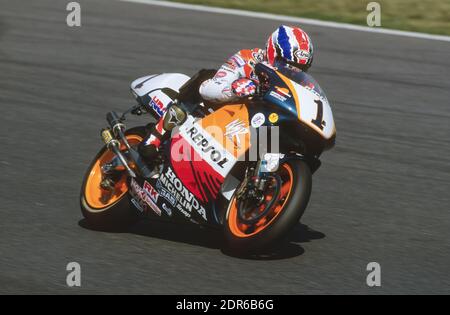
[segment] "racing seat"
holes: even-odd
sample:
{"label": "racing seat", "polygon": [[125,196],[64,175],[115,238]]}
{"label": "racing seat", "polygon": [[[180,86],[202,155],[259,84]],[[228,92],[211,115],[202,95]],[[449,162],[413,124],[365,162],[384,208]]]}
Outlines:
{"label": "racing seat", "polygon": [[203,101],[199,93],[199,88],[202,83],[207,80],[211,78],[216,74],[217,70],[213,69],[202,69],[192,76],[184,85],[180,87],[179,92],[177,98],[179,101],[181,106],[186,112],[199,114],[200,116],[204,116],[206,109],[202,106],[198,105]]}

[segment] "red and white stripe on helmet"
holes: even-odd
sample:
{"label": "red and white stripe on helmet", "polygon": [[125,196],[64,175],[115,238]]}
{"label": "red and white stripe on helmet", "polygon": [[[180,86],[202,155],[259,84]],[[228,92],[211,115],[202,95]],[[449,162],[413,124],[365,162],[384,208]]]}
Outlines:
{"label": "red and white stripe on helmet", "polygon": [[312,64],[313,58],[313,45],[307,33],[300,28],[281,25],[276,31],[272,33],[267,42],[266,49],[267,58],[270,64],[273,64],[276,58],[279,57],[285,60],[307,68]]}

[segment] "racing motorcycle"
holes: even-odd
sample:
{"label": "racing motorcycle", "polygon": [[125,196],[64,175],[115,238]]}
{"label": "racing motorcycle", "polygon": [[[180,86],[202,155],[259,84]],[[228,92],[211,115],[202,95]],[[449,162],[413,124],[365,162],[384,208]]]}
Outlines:
{"label": "racing motorcycle", "polygon": [[[228,249],[246,252],[257,252],[280,243],[299,221],[308,203],[312,185],[312,175],[320,166],[320,155],[335,145],[336,130],[331,108],[324,92],[312,76],[286,63],[279,62],[273,66],[261,63],[254,67],[260,81],[257,95],[237,103],[211,104],[202,101],[198,92],[199,84],[214,75],[215,70],[202,70],[192,77],[177,73],[165,73],[143,77],[132,82],[131,91],[138,103],[120,115],[111,111],[106,115],[108,126],[100,131],[104,146],[94,158],[83,179],[80,198],[82,214],[90,224],[128,226],[140,217],[150,218],[156,217],[223,229]],[[152,116],[158,120],[168,110],[167,121],[178,125],[161,144],[158,155],[151,163],[145,163],[139,152],[139,146],[154,124],[126,129],[124,122],[128,114]]]}

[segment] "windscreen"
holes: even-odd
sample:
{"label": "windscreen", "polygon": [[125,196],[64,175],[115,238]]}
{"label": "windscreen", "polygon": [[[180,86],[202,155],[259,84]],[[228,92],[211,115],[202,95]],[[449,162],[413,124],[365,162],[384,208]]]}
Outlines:
{"label": "windscreen", "polygon": [[327,98],[324,92],[319,85],[312,76],[296,67],[292,66],[281,61],[279,61],[274,65],[279,69],[277,69],[280,73],[311,91],[321,98]]}

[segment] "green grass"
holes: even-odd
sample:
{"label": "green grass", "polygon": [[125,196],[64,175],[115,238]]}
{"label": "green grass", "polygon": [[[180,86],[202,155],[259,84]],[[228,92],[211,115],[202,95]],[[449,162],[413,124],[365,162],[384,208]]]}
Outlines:
{"label": "green grass", "polygon": [[[373,0],[268,0],[171,0],[171,1],[247,10],[287,15],[331,21],[343,22],[361,25],[367,25],[366,21],[368,12],[366,9],[367,4]],[[437,34],[450,35],[450,0],[378,0],[381,6],[381,27],[403,30]]]}

